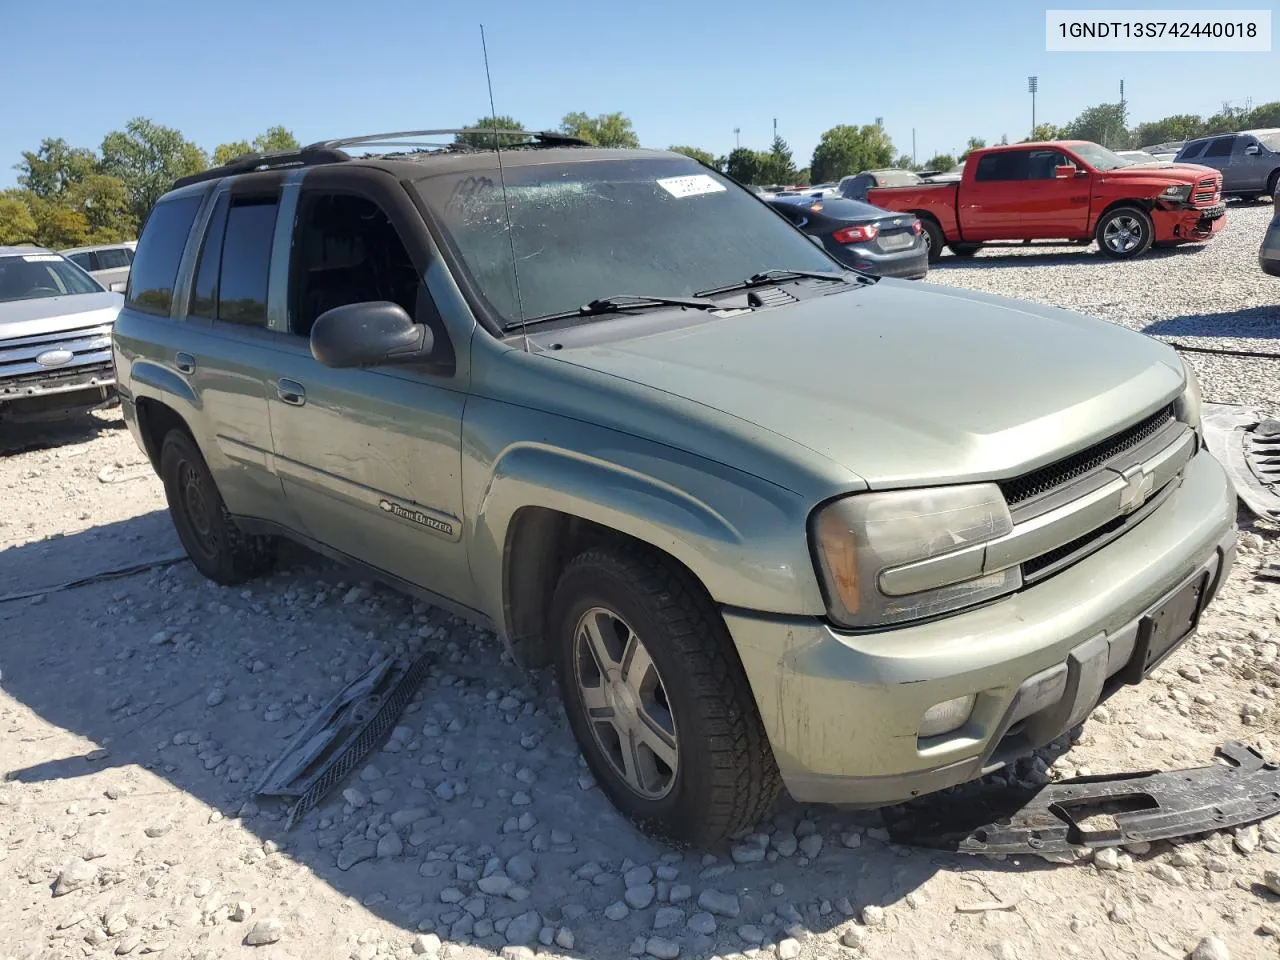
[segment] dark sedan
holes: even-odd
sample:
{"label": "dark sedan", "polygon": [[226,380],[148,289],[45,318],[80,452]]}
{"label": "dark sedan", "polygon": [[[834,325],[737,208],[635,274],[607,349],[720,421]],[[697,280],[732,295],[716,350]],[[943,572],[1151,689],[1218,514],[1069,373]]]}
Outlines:
{"label": "dark sedan", "polygon": [[870,274],[911,279],[924,277],[928,269],[928,246],[923,236],[921,222],[911,214],[896,213],[858,201],[840,198],[818,199],[807,197],[779,197],[767,201],[774,209],[807,234],[819,240],[827,251],[843,264]]}

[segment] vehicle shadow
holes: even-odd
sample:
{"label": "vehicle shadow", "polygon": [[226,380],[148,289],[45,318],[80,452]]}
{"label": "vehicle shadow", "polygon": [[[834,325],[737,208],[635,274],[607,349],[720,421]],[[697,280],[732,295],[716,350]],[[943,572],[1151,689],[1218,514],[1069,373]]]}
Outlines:
{"label": "vehicle shadow", "polygon": [[[202,878],[221,889],[251,891],[256,911],[288,917],[289,937],[302,944],[316,918],[290,899],[316,898],[316,885],[282,871],[309,872],[330,888],[335,930],[360,929],[362,909],[411,934],[432,929],[445,941],[499,950],[507,938],[493,927],[513,923],[573,931],[574,945],[551,948],[567,956],[624,960],[637,938],[658,936],[680,944],[682,958],[724,955],[791,936],[846,928],[867,907],[892,907],[884,929],[909,935],[914,891],[941,872],[967,902],[1019,899],[1023,872],[1051,867],[1036,857],[996,861],[890,844],[878,813],[780,803],[768,828],[776,833],[762,861],[737,864],[727,849],[674,851],[643,836],[620,817],[586,775],[548,676],[526,676],[504,659],[493,636],[389,590],[353,581],[351,572],[289,547],[271,576],[239,588],[222,588],[204,581],[187,560],[175,560],[175,538],[163,511],[0,552],[0,584],[22,598],[0,601],[0,664],[4,693],[17,702],[0,743],[0,809],[16,812],[7,837],[11,858],[52,883],[77,832],[88,817],[102,848],[99,871],[137,883],[139,864],[168,864],[154,894],[187,904],[205,919],[196,928],[201,948],[233,948],[250,924],[229,923],[214,901],[179,897]],[[400,721],[403,732],[293,828],[285,831],[282,803],[252,798],[251,785],[313,711],[380,656],[434,656],[435,666]],[[633,909],[621,920],[601,919],[624,895],[623,874],[637,863],[667,867],[654,909]],[[507,863],[519,853],[529,857],[537,877],[517,877],[526,889],[520,900],[476,894],[477,877],[495,857]],[[735,896],[739,915],[718,917],[710,936],[685,925],[707,889]],[[47,885],[18,885],[14,910],[49,918]],[[108,887],[76,891],[58,914],[101,907],[117,894]],[[72,952],[83,931],[49,929],[39,936]],[[821,852],[806,858],[806,832],[822,836]],[[690,884],[689,899],[664,904],[677,884]],[[24,814],[27,802],[55,825],[43,827]],[[655,929],[657,910],[665,906],[672,926]],[[178,956],[184,931],[174,929],[169,942]],[[126,577],[111,571],[155,564]]]}
{"label": "vehicle shadow", "polygon": [[80,443],[107,432],[125,429],[125,424],[117,406],[97,411],[83,413],[64,419],[40,422],[0,422],[0,457]]}
{"label": "vehicle shadow", "polygon": [[1226,337],[1246,339],[1270,339],[1280,337],[1280,304],[1271,306],[1253,307],[1240,310],[1182,315],[1157,321],[1144,327],[1142,332],[1151,335],[1181,337]]}
{"label": "vehicle shadow", "polygon": [[[931,272],[952,269],[994,269],[1010,267],[1044,266],[1097,267],[1101,265],[1123,266],[1131,261],[1111,259],[1102,255],[1093,245],[1036,245],[987,247],[970,257],[957,257],[947,251],[937,263],[929,265]],[[1141,257],[1139,261],[1173,258],[1197,254],[1200,244],[1187,244],[1165,248],[1153,248]]]}

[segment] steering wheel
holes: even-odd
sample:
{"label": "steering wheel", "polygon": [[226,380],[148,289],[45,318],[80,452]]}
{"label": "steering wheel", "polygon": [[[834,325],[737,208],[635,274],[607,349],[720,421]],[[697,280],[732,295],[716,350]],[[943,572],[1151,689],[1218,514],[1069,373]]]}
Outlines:
{"label": "steering wheel", "polygon": [[38,294],[44,294],[56,296],[61,295],[61,292],[55,288],[46,286],[36,286],[28,289],[23,297],[29,297]]}

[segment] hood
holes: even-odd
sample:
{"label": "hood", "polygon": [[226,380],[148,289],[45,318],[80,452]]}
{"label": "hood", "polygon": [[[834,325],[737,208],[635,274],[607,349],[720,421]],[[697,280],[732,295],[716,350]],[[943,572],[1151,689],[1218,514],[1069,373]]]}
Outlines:
{"label": "hood", "polygon": [[1220,171],[1203,165],[1159,161],[1158,164],[1148,163],[1120,167],[1100,174],[1108,180],[1150,180],[1164,183],[1195,184],[1207,176],[1220,175]]}
{"label": "hood", "polygon": [[640,383],[734,416],[808,447],[877,487],[1003,478],[1039,467],[1104,438],[1170,402],[1182,389],[1183,374],[1174,350],[1138,333],[1063,310],[905,281],[882,280],[874,285],[613,344],[561,349],[552,357]]}
{"label": "hood", "polygon": [[70,330],[113,323],[124,301],[123,295],[117,293],[102,292],[5,302],[0,302],[0,341],[57,333]]}

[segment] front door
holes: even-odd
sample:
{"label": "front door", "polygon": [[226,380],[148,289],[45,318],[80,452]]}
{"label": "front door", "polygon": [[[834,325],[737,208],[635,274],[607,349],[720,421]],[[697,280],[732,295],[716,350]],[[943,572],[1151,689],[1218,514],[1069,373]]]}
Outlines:
{"label": "front door", "polygon": [[1234,135],[1225,135],[1209,141],[1202,154],[1192,162],[1219,170],[1223,173],[1223,193],[1229,193],[1243,188],[1239,184],[1239,171],[1232,162],[1233,149],[1238,138]]}
{"label": "front door", "polygon": [[[410,232],[402,210],[389,215],[375,188],[366,194],[309,186],[315,172],[303,183],[295,226],[286,326],[279,339],[268,394],[275,467],[305,534],[329,548],[466,606],[476,602],[462,538],[461,427],[466,394],[451,368],[451,346],[422,281],[426,266],[411,254],[402,237]],[[440,362],[424,367],[392,366],[373,369],[333,369],[312,358],[307,337],[318,315],[335,306],[375,300],[393,301],[433,328]],[[402,189],[388,178],[387,191]]]}
{"label": "front door", "polygon": [[[1057,149],[1041,148],[1028,151],[1027,177],[1023,195],[1023,208],[1026,213],[1027,237],[1034,239],[1061,239],[1087,236],[1089,220],[1091,179],[1092,175],[1087,168]],[[1067,165],[1076,166],[1076,173],[1065,177],[1057,177],[1057,169]]]}

